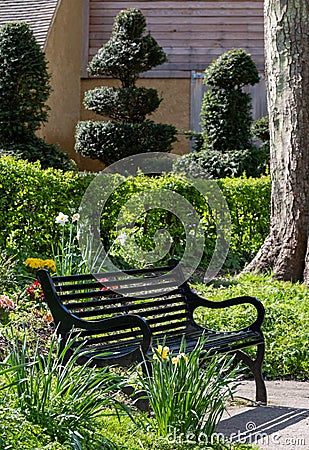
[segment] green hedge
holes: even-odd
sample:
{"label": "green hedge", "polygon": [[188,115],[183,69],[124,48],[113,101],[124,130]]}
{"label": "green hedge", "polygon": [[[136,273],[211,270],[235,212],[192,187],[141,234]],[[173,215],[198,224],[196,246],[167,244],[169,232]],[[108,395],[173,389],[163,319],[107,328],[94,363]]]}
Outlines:
{"label": "green hedge", "polygon": [[[51,244],[60,239],[61,227],[55,225],[55,219],[59,212],[71,215],[77,211],[84,193],[95,175],[70,171],[66,172],[53,169],[41,170],[39,163],[29,163],[9,157],[2,157],[0,161],[0,248],[6,248],[13,251],[23,251],[29,257],[36,255],[48,256],[51,252]],[[268,176],[257,179],[236,178],[217,180],[227,202],[232,220],[232,236],[230,250],[225,267],[239,268],[252,258],[268,233],[269,223],[270,182]],[[107,202],[102,214],[102,236],[106,249],[111,245],[116,236],[115,227],[119,213],[124,204],[136,193],[151,189],[162,189],[176,192],[187,200],[196,210],[202,219],[206,234],[206,242],[203,262],[208,262],[213,250],[216,237],[216,230],[212,212],[208,207],[204,197],[184,179],[174,174],[168,174],[160,177],[152,177],[141,175],[125,180],[112,194]],[[134,236],[145,251],[153,250],[153,236],[156,230],[163,228],[167,229],[173,237],[173,241],[170,252],[167,256],[181,256],[185,238],[185,231],[179,220],[169,211],[158,209],[144,214],[134,223],[134,215],[126,214],[126,221],[135,226]],[[118,260],[121,252],[118,248]]]}
{"label": "green hedge", "polygon": [[35,254],[51,254],[51,243],[55,243],[59,239],[61,231],[60,227],[55,225],[55,219],[59,212],[73,214],[79,206],[83,193],[93,176],[84,176],[73,171],[64,172],[60,170],[50,169],[42,170],[39,162],[33,163],[8,157],[1,157],[0,162],[0,248],[5,248],[16,253],[22,251],[27,253],[29,257]]}
{"label": "green hedge", "polygon": [[260,178],[227,178],[222,180],[218,180],[218,184],[222,190],[223,194],[227,201],[232,221],[232,235],[230,253],[230,265],[237,268],[243,266],[245,262],[250,261],[258,251],[269,231],[270,205],[271,185],[269,176],[264,176]]}

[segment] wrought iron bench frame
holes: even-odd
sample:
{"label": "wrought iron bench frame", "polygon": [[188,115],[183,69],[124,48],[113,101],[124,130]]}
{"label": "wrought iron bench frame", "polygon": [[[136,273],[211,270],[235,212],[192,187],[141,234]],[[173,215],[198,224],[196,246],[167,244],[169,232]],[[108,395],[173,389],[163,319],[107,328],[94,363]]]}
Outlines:
{"label": "wrought iron bench frame", "polygon": [[[77,336],[76,345],[83,344],[83,352],[77,363],[83,364],[91,360],[91,364],[99,367],[110,365],[128,366],[153,356],[152,346],[165,341],[172,351],[177,351],[185,334],[186,350],[193,349],[203,332],[207,337],[204,347],[208,354],[232,352],[251,369],[255,380],[256,390],[256,402],[267,404],[267,394],[262,372],[265,344],[261,327],[264,319],[265,311],[261,302],[254,297],[244,296],[217,302],[202,298],[190,288],[188,282],[175,277],[175,273],[170,277],[171,266],[162,267],[130,270],[123,272],[116,272],[62,276],[51,276],[47,270],[39,270],[37,274],[59,335],[64,343],[70,335]],[[196,308],[203,307],[218,310],[241,304],[249,304],[255,306],[257,315],[256,320],[247,327],[234,331],[216,331],[198,325],[193,317]],[[253,346],[257,347],[255,359],[243,350],[244,349]]]}

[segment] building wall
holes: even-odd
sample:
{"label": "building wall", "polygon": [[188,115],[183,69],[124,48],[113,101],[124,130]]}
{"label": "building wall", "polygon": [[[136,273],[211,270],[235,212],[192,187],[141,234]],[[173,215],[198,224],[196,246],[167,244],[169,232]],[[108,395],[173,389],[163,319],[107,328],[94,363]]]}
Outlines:
{"label": "building wall", "polygon": [[48,101],[50,108],[48,123],[41,128],[39,135],[44,138],[47,142],[59,145],[60,149],[67,152],[77,162],[79,166],[82,166],[81,158],[74,150],[74,139],[75,127],[80,115],[81,65],[82,43],[82,0],[62,0],[59,4],[44,49],[48,63],[48,68],[51,75],[51,85],[53,91]]}
{"label": "building wall", "polygon": [[263,1],[257,0],[246,1],[240,0],[221,1],[217,0],[208,0],[200,2],[195,0],[177,1],[164,0],[158,1],[132,1],[120,0],[116,1],[86,0],[89,4],[89,10],[88,25],[89,29],[88,50],[88,60],[94,55],[102,44],[108,40],[111,33],[114,19],[120,10],[133,7],[139,8],[146,17],[147,28],[152,34],[168,55],[168,62],[154,69],[145,76],[152,77],[189,77],[192,70],[201,71],[222,53],[233,48],[242,48],[251,54],[261,72],[264,68]]}

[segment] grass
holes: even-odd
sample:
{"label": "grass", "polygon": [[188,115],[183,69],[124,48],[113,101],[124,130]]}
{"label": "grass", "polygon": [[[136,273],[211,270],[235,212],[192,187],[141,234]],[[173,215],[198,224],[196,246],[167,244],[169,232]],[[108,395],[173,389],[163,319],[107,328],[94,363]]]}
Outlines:
{"label": "grass", "polygon": [[[256,297],[263,303],[266,311],[263,327],[266,345],[265,362],[263,368],[265,377],[269,379],[291,379],[304,381],[309,379],[309,288],[302,284],[276,281],[272,278],[271,273],[267,276],[248,274],[244,274],[237,277],[217,281],[208,286],[202,284],[198,282],[193,286],[198,293],[211,300],[217,301],[237,296],[248,295]],[[253,320],[255,308],[238,306],[220,311],[210,311],[200,308],[196,313],[197,321],[211,328],[230,329],[238,328]]]}

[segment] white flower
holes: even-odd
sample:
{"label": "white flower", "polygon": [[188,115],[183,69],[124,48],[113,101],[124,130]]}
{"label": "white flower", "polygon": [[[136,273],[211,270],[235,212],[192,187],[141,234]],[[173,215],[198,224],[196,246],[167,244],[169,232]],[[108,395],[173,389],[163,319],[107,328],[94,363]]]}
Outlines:
{"label": "white flower", "polygon": [[64,226],[65,223],[68,222],[68,215],[66,215],[60,212],[56,218],[55,221],[56,224],[60,224],[60,225]]}
{"label": "white flower", "polygon": [[127,238],[127,235],[124,233],[122,233],[118,235],[116,239],[117,243],[118,241],[120,245],[123,246]]}
{"label": "white flower", "polygon": [[75,213],[72,217],[72,223],[73,223],[79,220],[80,218],[80,214],[79,213]]}

